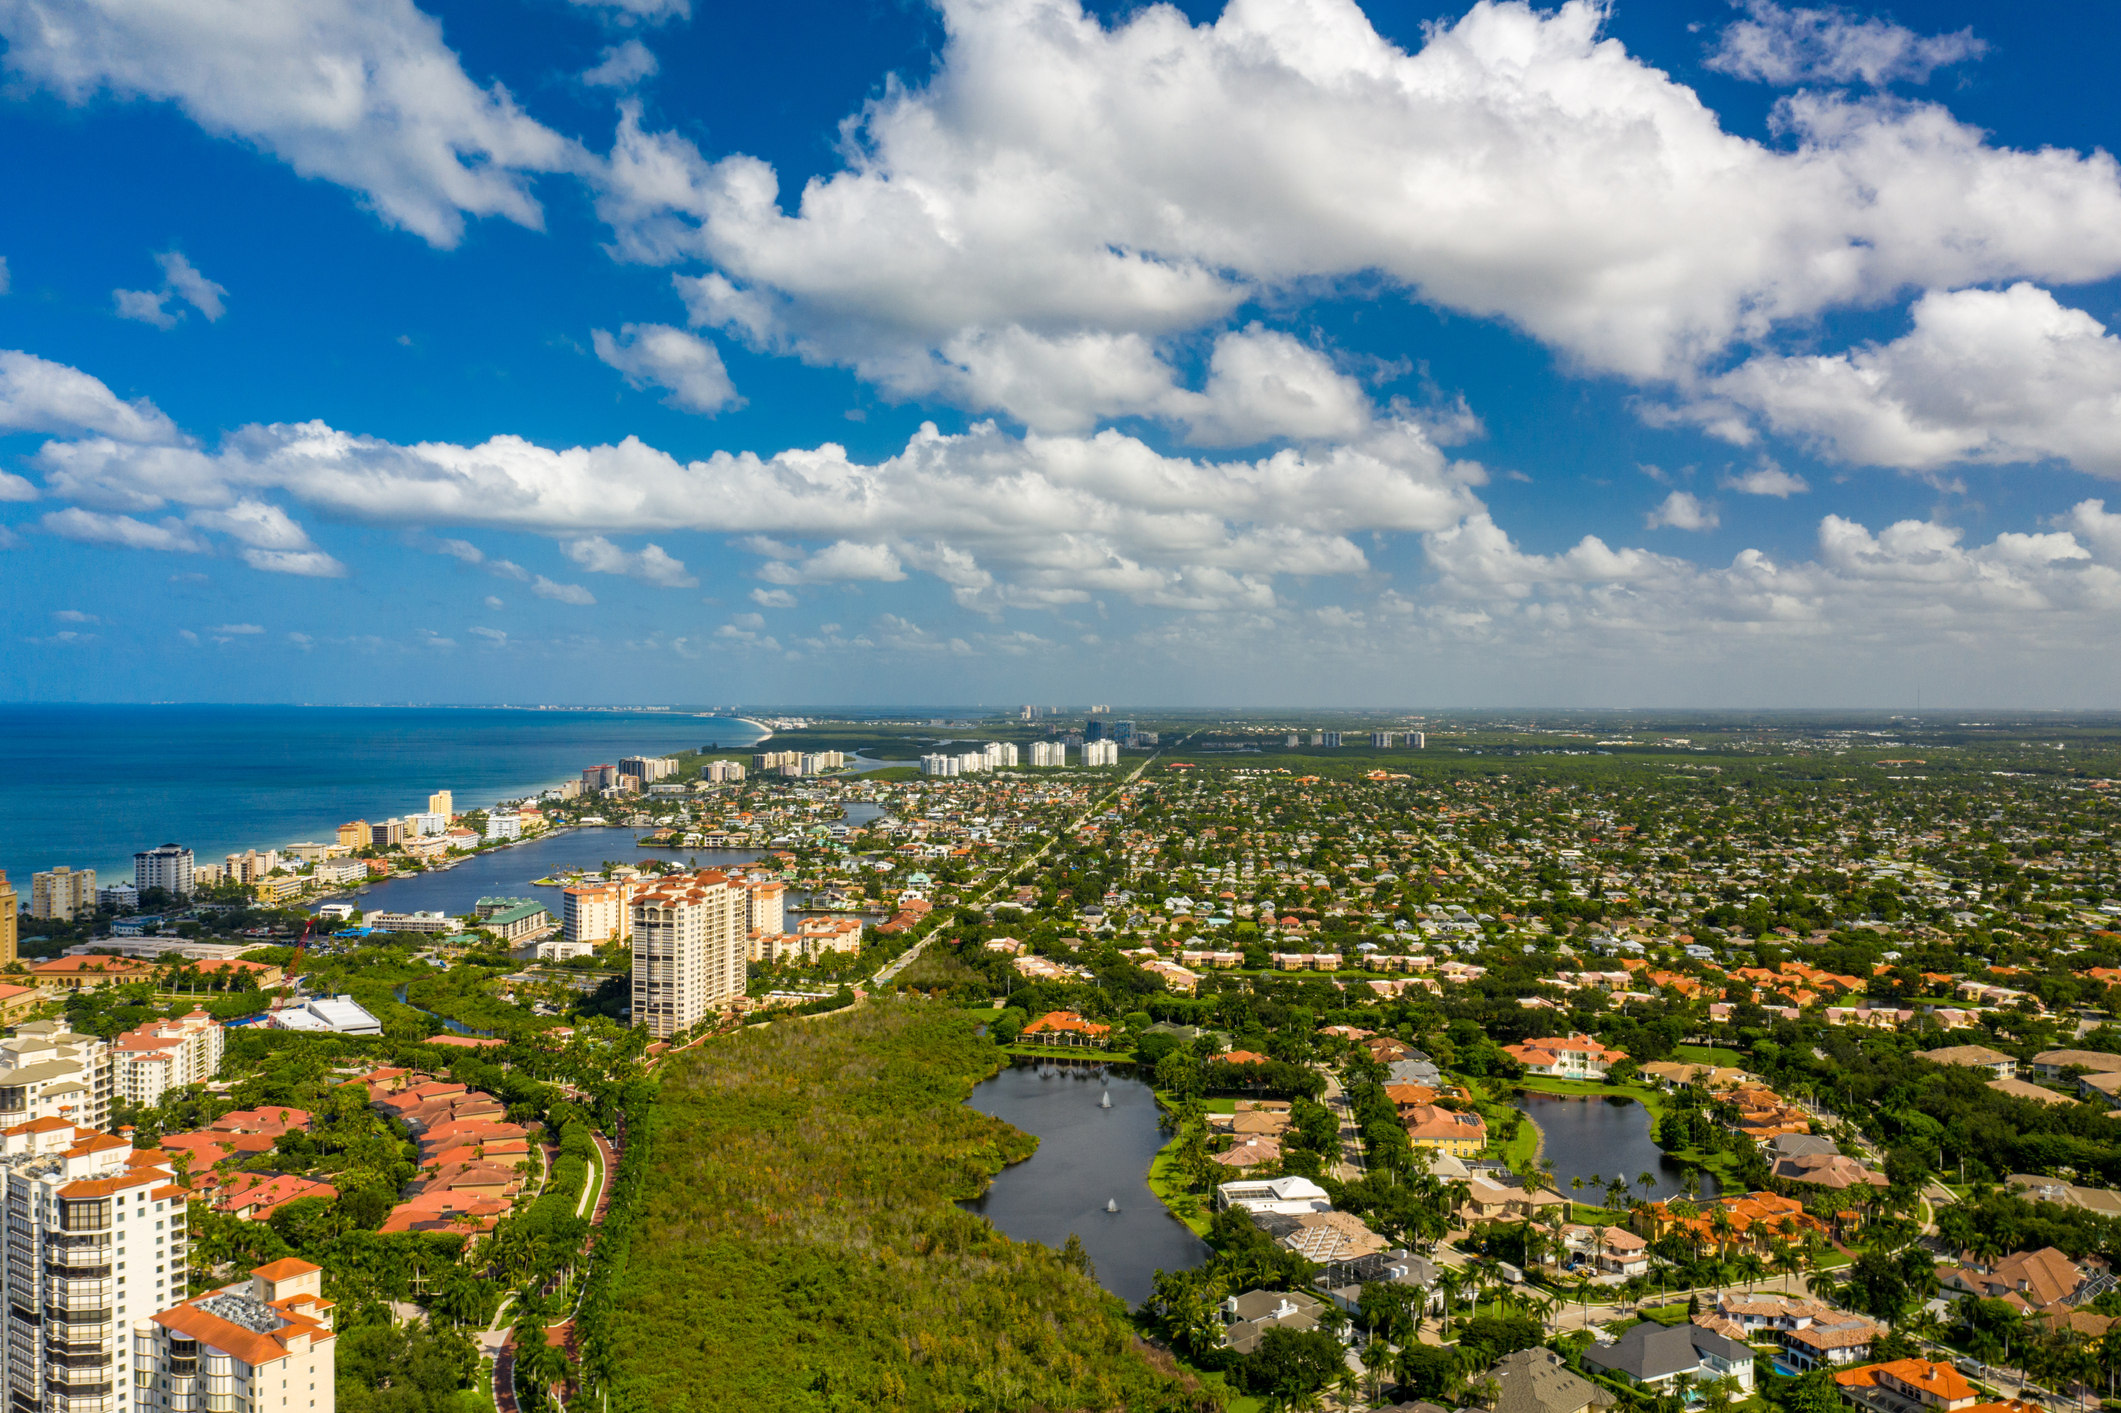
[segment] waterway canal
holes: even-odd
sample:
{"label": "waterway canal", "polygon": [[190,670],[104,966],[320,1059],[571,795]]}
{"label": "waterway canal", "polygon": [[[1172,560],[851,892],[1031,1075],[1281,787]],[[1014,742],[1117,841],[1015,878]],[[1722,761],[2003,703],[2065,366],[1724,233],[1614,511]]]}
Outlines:
{"label": "waterway canal", "polygon": [[[1116,1072],[1049,1067],[1032,1060],[1019,1060],[976,1087],[968,1103],[1041,1139],[1034,1156],[999,1173],[987,1193],[960,1205],[985,1217],[1008,1236],[1060,1248],[1072,1233],[1080,1236],[1103,1286],[1135,1306],[1149,1295],[1155,1270],[1189,1269],[1205,1261],[1209,1248],[1157,1200],[1145,1181],[1150,1164],[1169,1136],[1160,1131],[1153,1093],[1147,1084]],[[1110,1092],[1112,1108],[1100,1108],[1100,1095]],[[1117,1214],[1104,1210],[1111,1199],[1119,1204]]]}
{"label": "waterway canal", "polygon": [[563,829],[554,835],[468,857],[451,867],[368,885],[340,897],[357,902],[363,911],[442,911],[452,915],[468,914],[482,896],[511,896],[541,901],[556,918],[562,906],[559,888],[535,886],[535,880],[574,869],[600,869],[604,862],[637,863],[650,858],[707,868],[733,866],[754,861],[760,853],[747,850],[653,850],[635,843],[640,831],[621,827]]}
{"label": "waterway canal", "polygon": [[[1684,1195],[1681,1181],[1686,1165],[1668,1157],[1651,1139],[1651,1115],[1645,1104],[1621,1095],[1579,1097],[1526,1092],[1515,1102],[1542,1133],[1541,1159],[1553,1161],[1558,1194],[1604,1205],[1603,1186],[1617,1175],[1625,1180],[1633,1197],[1645,1195],[1638,1178],[1647,1171],[1655,1181],[1647,1196],[1658,1201]],[[1711,1197],[1719,1191],[1713,1175],[1700,1170],[1700,1196]],[[1572,1179],[1581,1177],[1586,1185],[1580,1191],[1571,1187]]]}

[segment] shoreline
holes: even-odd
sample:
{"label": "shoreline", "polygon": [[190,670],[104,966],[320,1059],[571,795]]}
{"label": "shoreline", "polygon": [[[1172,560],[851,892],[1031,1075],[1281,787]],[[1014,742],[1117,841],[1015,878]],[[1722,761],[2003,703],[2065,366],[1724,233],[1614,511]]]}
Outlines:
{"label": "shoreline", "polygon": [[[536,800],[545,790],[554,788],[577,776],[564,776],[525,787],[512,787],[495,795],[493,799],[484,803],[468,804],[454,812],[454,818],[480,810],[489,810],[504,800]],[[204,863],[219,864],[231,853],[241,854],[247,850],[264,850],[284,851],[291,843],[308,841],[290,838],[286,842],[268,844],[246,843],[214,853],[195,853],[195,860]],[[113,859],[107,875],[110,882],[133,881],[133,872],[128,859]],[[764,733],[759,741],[771,738],[772,730],[763,724],[748,718],[715,717],[707,719],[736,720]],[[491,849],[481,849],[453,858],[446,867],[466,862]],[[539,834],[536,839],[552,838],[578,826],[569,824]],[[298,905],[306,907],[339,894],[328,891],[319,897]],[[92,864],[85,867],[97,868],[99,887],[104,881],[105,869]],[[537,711],[545,708],[464,708],[472,710],[505,709]],[[501,848],[534,840],[499,841]],[[679,745],[678,750],[698,750],[698,743],[688,746]],[[673,728],[678,721],[695,719],[684,717],[673,717]],[[290,836],[297,833],[299,829],[289,829]],[[336,825],[329,830],[336,838]],[[384,882],[389,880],[381,879],[373,882]]]}

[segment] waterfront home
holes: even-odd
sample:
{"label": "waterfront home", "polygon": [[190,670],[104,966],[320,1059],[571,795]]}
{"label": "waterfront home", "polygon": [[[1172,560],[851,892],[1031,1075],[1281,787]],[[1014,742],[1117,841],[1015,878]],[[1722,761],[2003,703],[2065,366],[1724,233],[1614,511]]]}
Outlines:
{"label": "waterfront home", "polygon": [[1732,1378],[1747,1396],[1753,1391],[1754,1351],[1746,1344],[1692,1323],[1670,1326],[1647,1321],[1636,1325],[1611,1344],[1593,1344],[1581,1353],[1585,1368],[1597,1370],[1654,1393],[1672,1391],[1681,1377],[1699,1383],[1722,1378]]}
{"label": "waterfront home", "polygon": [[2014,1173],[2005,1179],[2006,1186],[2022,1198],[2080,1208],[2109,1217],[2121,1216],[2121,1190],[2078,1186],[2055,1178]]}
{"label": "waterfront home", "polygon": [[1484,1121],[1478,1113],[1457,1111],[1430,1104],[1414,1106],[1404,1111],[1402,1116],[1410,1141],[1414,1146],[1435,1149],[1462,1157],[1473,1156],[1487,1145],[1487,1129]]}
{"label": "waterfront home", "polygon": [[1279,1138],[1271,1135],[1250,1135],[1241,1139],[1230,1149],[1209,1155],[1209,1161],[1240,1172],[1253,1168],[1279,1164],[1283,1156]]}
{"label": "waterfront home", "polygon": [[1111,1026],[1089,1021],[1074,1012],[1056,1011],[1041,1016],[1026,1025],[1020,1033],[1021,1040],[1047,1045],[1104,1048],[1109,1044]]}
{"label": "waterfront home", "polygon": [[1331,1211],[1333,1206],[1325,1190],[1308,1179],[1293,1176],[1271,1179],[1232,1181],[1219,1185],[1216,1190],[1216,1210],[1238,1208],[1252,1213],[1273,1212],[1292,1214]]}
{"label": "waterfront home", "polygon": [[[1770,1254],[1775,1239],[1799,1244],[1808,1231],[1828,1235],[1825,1225],[1804,1211],[1802,1202],[1765,1191],[1717,1198],[1713,1203],[1701,1203],[1697,1216],[1678,1218],[1665,1201],[1638,1205],[1631,1219],[1632,1228],[1652,1241],[1670,1232],[1705,1249],[1751,1252],[1764,1257]],[[1718,1234],[1710,1214],[1720,1208],[1729,1220],[1728,1235]]]}
{"label": "waterfront home", "polygon": [[1627,1058],[1624,1052],[1607,1048],[1592,1037],[1580,1034],[1566,1037],[1547,1037],[1530,1039],[1521,1043],[1502,1047],[1507,1054],[1524,1066],[1529,1074],[1576,1079],[1604,1079],[1611,1065]]}
{"label": "waterfront home", "polygon": [[1647,1240],[1624,1227],[1580,1224],[1566,1224],[1559,1232],[1559,1254],[1582,1257],[1590,1261],[1601,1273],[1623,1278],[1646,1274],[1649,1268]]}

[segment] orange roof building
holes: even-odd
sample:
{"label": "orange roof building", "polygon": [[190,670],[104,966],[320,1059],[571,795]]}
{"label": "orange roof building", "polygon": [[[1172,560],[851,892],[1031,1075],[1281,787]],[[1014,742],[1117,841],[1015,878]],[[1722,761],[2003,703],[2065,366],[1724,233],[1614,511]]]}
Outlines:
{"label": "orange roof building", "polygon": [[334,1305],[321,1296],[321,1268],[290,1257],[256,1269],[249,1281],[233,1284],[132,1321],[132,1357],[142,1377],[167,1390],[172,1401],[181,1396],[203,1405],[201,1395],[211,1377],[219,1385],[252,1391],[248,1403],[261,1410],[277,1406],[265,1390],[300,1390],[321,1385],[328,1400],[335,1378]]}
{"label": "orange roof building", "polygon": [[1104,1048],[1109,1042],[1110,1026],[1089,1021],[1073,1011],[1056,1011],[1041,1016],[1026,1025],[1020,1033],[1020,1039],[1048,1045]]}

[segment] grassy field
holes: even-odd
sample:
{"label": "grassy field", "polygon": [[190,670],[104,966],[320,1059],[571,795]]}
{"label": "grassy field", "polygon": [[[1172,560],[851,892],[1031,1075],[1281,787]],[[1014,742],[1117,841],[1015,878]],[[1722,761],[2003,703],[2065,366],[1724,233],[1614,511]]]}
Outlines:
{"label": "grassy field", "polygon": [[1679,1045],[1674,1047],[1675,1058],[1682,1062],[1734,1068],[1743,1067],[1745,1058],[1740,1052],[1726,1047]]}

